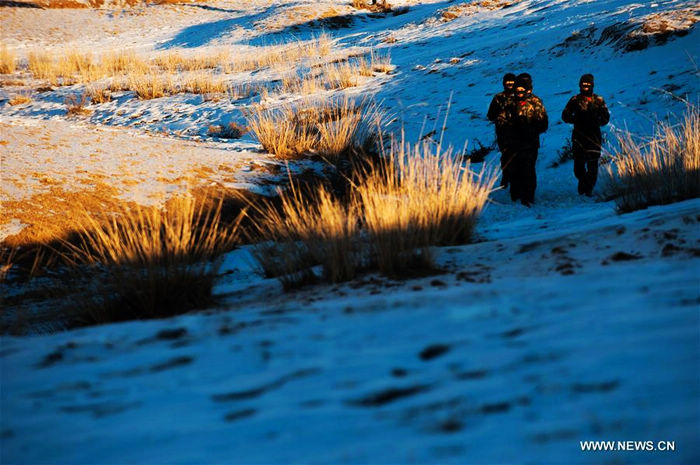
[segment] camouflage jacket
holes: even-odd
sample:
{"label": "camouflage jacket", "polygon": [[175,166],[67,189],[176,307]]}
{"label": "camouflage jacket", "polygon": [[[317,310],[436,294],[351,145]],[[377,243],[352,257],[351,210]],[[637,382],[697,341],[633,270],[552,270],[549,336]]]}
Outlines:
{"label": "camouflage jacket", "polygon": [[508,139],[507,144],[517,150],[536,149],[540,146],[539,139],[539,135],[548,129],[548,117],[544,106],[541,99],[534,94],[530,94],[521,100],[516,97],[508,99],[504,111],[499,115],[497,124],[502,124],[507,129]]}
{"label": "camouflage jacket", "polygon": [[489,106],[487,117],[489,121],[496,123],[496,135],[499,143],[503,143],[506,137],[507,137],[506,130],[502,123],[502,118],[498,118],[505,110],[508,100],[513,97],[511,92],[502,91],[494,96]]}
{"label": "camouflage jacket", "polygon": [[570,99],[562,113],[562,120],[567,123],[574,125],[572,137],[572,142],[575,152],[579,150],[600,152],[602,143],[602,137],[600,127],[605,125],[609,122],[610,116],[608,109],[603,98],[595,94],[588,96],[579,93]]}

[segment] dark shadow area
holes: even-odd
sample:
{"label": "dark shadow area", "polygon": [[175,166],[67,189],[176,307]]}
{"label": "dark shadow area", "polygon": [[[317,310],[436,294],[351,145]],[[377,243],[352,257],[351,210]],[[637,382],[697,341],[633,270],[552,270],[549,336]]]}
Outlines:
{"label": "dark shadow area", "polygon": [[[249,41],[249,45],[260,46],[265,46],[272,42],[279,41],[279,36],[291,36],[296,40],[305,40],[309,38],[300,33],[307,32],[310,34],[317,33],[327,30],[339,30],[355,26],[359,23],[373,24],[375,20],[379,20],[396,16],[403,16],[407,19],[400,23],[392,24],[392,28],[397,27],[399,28],[413,20],[423,7],[417,7],[413,6],[409,9],[399,9],[388,12],[370,12],[362,11],[334,16],[304,21],[286,26],[282,28],[271,30],[260,35]],[[355,32],[366,32],[358,30]]]}
{"label": "dark shadow area", "polygon": [[[231,30],[236,27],[251,27],[254,22],[261,19],[270,12],[276,9],[277,5],[273,5],[260,12],[245,16],[219,20],[210,22],[197,24],[184,28],[171,39],[163,44],[158,45],[157,49],[167,49],[177,47],[193,48],[206,45],[215,40],[224,36]],[[198,5],[189,5],[194,7]]]}
{"label": "dark shadow area", "polygon": [[28,8],[44,9],[44,7],[36,3],[25,1],[1,0],[0,0],[0,7]]}
{"label": "dark shadow area", "polygon": [[196,8],[204,10],[211,11],[227,13],[240,13],[242,10],[236,10],[228,9],[195,3],[182,3],[181,6]]}

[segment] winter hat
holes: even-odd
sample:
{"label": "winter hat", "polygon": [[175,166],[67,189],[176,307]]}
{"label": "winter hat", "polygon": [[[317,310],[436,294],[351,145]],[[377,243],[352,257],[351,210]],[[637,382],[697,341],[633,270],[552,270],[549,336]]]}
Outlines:
{"label": "winter hat", "polygon": [[532,85],[532,79],[529,73],[520,73],[522,74],[518,75],[515,81],[515,87],[522,87],[527,91],[532,91],[533,86]]}
{"label": "winter hat", "polygon": [[579,85],[581,85],[584,83],[589,83],[591,84],[591,88],[594,84],[594,76],[591,74],[583,74],[580,79],[579,81]]}
{"label": "winter hat", "polygon": [[507,81],[515,81],[516,77],[516,75],[512,73],[507,73],[503,76],[503,80],[502,81],[504,86]]}

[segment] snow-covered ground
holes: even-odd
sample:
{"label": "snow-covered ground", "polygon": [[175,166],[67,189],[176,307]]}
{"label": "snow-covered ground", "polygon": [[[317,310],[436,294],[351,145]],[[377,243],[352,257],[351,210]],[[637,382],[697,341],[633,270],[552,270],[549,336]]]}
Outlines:
{"label": "snow-covered ground", "polygon": [[[11,463],[700,463],[700,199],[618,215],[613,203],[578,197],[570,162],[550,169],[571,129],[558,118],[583,72],[596,74],[596,92],[605,98],[613,116],[607,134],[618,127],[649,135],[655,120],[677,120],[688,102],[698,103],[698,28],[678,37],[630,41],[625,34],[654,18],[683,23],[669,12],[690,11],[682,18],[698,18],[697,1],[523,0],[504,8],[475,7],[452,21],[442,21],[441,11],[460,2],[436,0],[391,2],[410,7],[401,15],[370,15],[350,9],[349,2],[260,1],[141,7],[141,13],[82,10],[50,11],[2,7],[0,38],[19,54],[34,47],[88,46],[97,51],[126,45],[146,54],[175,48],[194,55],[216,46],[239,50],[312,37],[320,32],[318,22],[303,21],[304,15],[334,9],[353,18],[347,27],[330,30],[338,49],[365,47],[389,52],[396,71],[365,80],[351,95],[371,95],[398,118],[409,137],[439,129],[452,93],[445,141],[459,148],[492,143],[493,130],[483,117],[505,71],[530,72],[551,118],[539,157],[536,205],[530,209],[511,203],[506,192],[497,190],[477,229],[479,243],[437,251],[443,274],[400,282],[370,275],[340,286],[320,285],[285,294],[278,282],[259,277],[246,247],[227,255],[216,291],[223,303],[216,309],[161,321],[131,322],[47,335],[0,338],[0,462]],[[64,99],[80,85],[35,94],[29,104],[10,106],[1,101],[19,90],[8,86],[0,88],[1,201],[24,199],[47,188],[43,176],[65,188],[84,188],[95,175],[134,195],[172,189],[178,169],[213,182],[242,186],[256,181],[251,165],[275,163],[248,134],[238,141],[219,141],[207,136],[207,125],[244,120],[242,112],[260,97],[209,102],[187,93],[143,102],[127,92],[80,120],[66,121]],[[580,440],[675,441],[675,451],[581,452]],[[97,25],[84,36],[75,33],[77,19]],[[54,18],[71,18],[52,29],[41,27]],[[250,73],[230,77],[237,82],[261,79]]]}

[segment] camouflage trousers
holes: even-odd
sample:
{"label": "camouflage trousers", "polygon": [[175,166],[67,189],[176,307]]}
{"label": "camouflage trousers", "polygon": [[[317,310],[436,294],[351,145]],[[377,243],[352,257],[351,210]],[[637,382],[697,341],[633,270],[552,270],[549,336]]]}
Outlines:
{"label": "camouflage trousers", "polygon": [[522,204],[532,204],[534,201],[534,197],[537,184],[536,171],[536,162],[538,154],[538,149],[534,148],[515,151],[509,164],[507,169],[510,186],[510,196],[513,201],[521,200]]}
{"label": "camouflage trousers", "polygon": [[590,159],[574,158],[574,174],[578,180],[578,193],[588,195],[586,196],[591,196],[592,192],[597,180],[598,170],[598,158]]}

